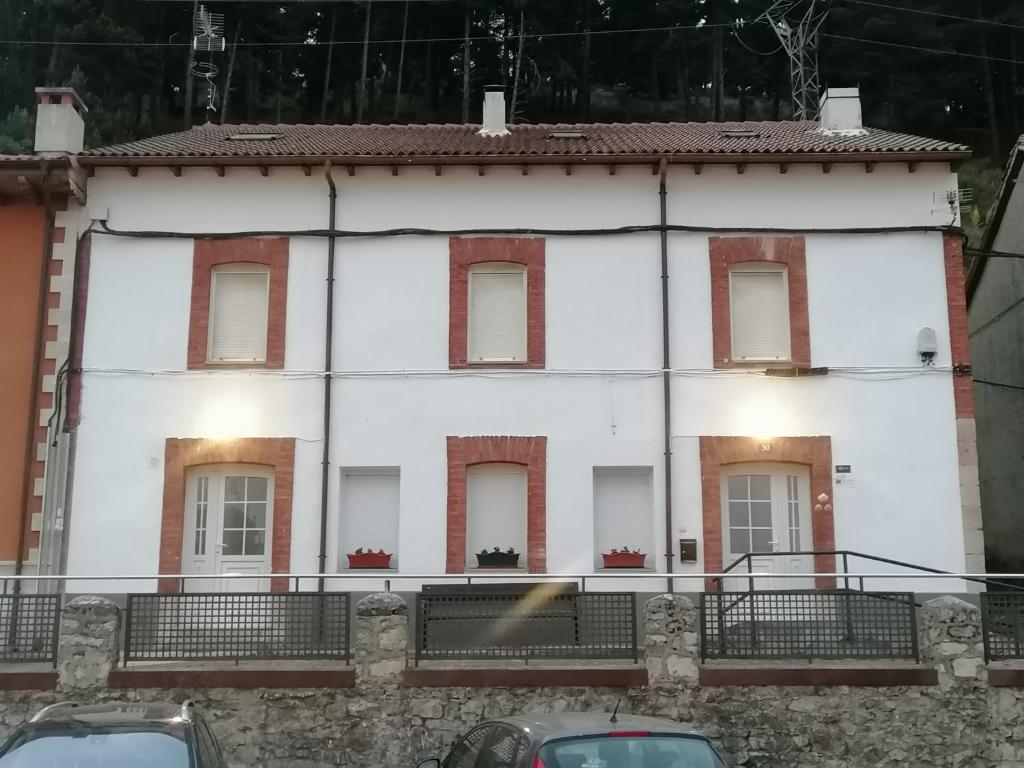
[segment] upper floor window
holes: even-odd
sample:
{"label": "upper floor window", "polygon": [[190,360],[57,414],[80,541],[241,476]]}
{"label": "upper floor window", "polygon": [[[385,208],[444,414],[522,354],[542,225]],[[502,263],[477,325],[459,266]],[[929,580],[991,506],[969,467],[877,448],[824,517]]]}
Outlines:
{"label": "upper floor window", "polygon": [[505,263],[488,263],[473,266],[469,272],[468,362],[473,363],[483,363],[502,362],[516,363],[526,361],[526,268],[520,265]]}
{"label": "upper floor window", "polygon": [[232,264],[216,268],[212,273],[208,350],[208,361],[218,363],[235,363],[266,362],[267,349],[269,270],[265,267],[247,264]]}
{"label": "upper floor window", "polygon": [[758,236],[724,237],[709,237],[712,338],[713,364],[715,368],[725,368],[783,363],[798,367],[812,366],[808,307],[808,277],[805,239],[801,236]]}
{"label": "upper floor window", "polygon": [[538,369],[545,368],[545,240],[537,237],[452,237],[449,241],[449,367],[453,369],[492,365]]}
{"label": "upper floor window", "polygon": [[197,240],[194,244],[187,358],[188,369],[236,366],[277,369],[284,368],[285,352],[289,246],[288,238],[255,237]]}
{"label": "upper floor window", "polygon": [[791,354],[788,280],[785,266],[762,263],[735,265],[729,272],[730,316],[732,360],[740,362],[766,362],[791,360]]}

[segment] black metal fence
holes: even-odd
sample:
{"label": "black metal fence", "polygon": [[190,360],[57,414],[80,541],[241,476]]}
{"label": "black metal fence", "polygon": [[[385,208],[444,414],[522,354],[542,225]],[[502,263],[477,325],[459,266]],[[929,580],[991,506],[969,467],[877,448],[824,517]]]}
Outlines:
{"label": "black metal fence", "polygon": [[526,659],[629,659],[637,662],[636,593],[579,593],[560,590],[555,584],[535,585],[530,591],[456,591],[424,592],[417,595],[415,660]]}
{"label": "black metal fence", "polygon": [[337,659],[348,660],[350,639],[349,593],[291,593],[206,593],[130,594],[128,598],[125,620],[124,662],[149,660]]}
{"label": "black metal fence", "polygon": [[916,606],[913,594],[900,592],[864,592],[839,590],[815,591],[766,591],[703,593],[700,602],[702,658],[721,659],[799,659],[877,658],[918,660],[918,644]]}
{"label": "black metal fence", "polygon": [[0,662],[46,662],[55,663],[56,659],[61,600],[59,595],[20,594],[16,595],[0,595]]}
{"label": "black metal fence", "polygon": [[986,592],[980,594],[985,657],[989,661],[1024,659],[1024,592]]}

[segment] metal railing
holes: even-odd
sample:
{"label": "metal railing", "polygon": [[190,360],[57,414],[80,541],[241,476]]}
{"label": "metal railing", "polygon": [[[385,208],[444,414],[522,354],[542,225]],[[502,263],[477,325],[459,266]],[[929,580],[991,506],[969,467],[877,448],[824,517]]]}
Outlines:
{"label": "metal railing", "polygon": [[[749,592],[754,590],[754,579],[759,577],[753,571],[753,559],[762,559],[801,556],[811,557],[826,556],[836,557],[843,570],[828,574],[807,574],[821,578],[843,579],[843,589],[851,589],[851,579],[862,592],[865,588],[865,578],[874,578],[878,575],[850,573],[849,558],[857,558],[874,563],[896,566],[913,572],[912,574],[900,573],[887,574],[886,578],[954,577],[965,581],[1008,590],[1024,592],[1024,586],[992,579],[983,574],[955,574],[951,572],[851,550],[810,550],[800,551],[753,553],[744,554],[723,569],[721,573],[712,577],[712,581],[721,589],[725,575],[732,573],[735,578],[749,578]],[[746,570],[739,568],[745,564]]]}
{"label": "metal railing", "polygon": [[203,660],[342,659],[348,662],[350,643],[349,594],[340,592],[242,593],[185,593],[129,594],[125,618],[123,661],[182,660]]}
{"label": "metal railing", "polygon": [[795,591],[716,592],[701,594],[700,623],[702,659],[729,659],[919,659],[916,608],[913,592],[862,592],[847,590]]}
{"label": "metal railing", "polygon": [[417,595],[415,657],[417,665],[421,660],[522,659],[626,659],[638,661],[636,593],[584,593],[551,584],[532,589],[501,589],[497,586],[487,590],[426,591]]}
{"label": "metal railing", "polygon": [[13,595],[0,595],[0,662],[47,662],[56,664],[61,599],[59,595],[17,594]]}
{"label": "metal railing", "polygon": [[1024,594],[1012,592],[988,592],[980,594],[983,640],[986,661],[994,661],[1024,659]]}

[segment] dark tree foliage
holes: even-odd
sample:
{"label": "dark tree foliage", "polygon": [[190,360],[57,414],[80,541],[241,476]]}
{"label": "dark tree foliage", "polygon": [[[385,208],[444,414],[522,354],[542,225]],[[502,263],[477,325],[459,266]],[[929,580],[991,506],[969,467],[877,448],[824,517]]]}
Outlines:
{"label": "dark tree foliage", "polygon": [[[478,119],[483,85],[501,82],[515,105],[513,120],[528,122],[787,119],[791,111],[788,63],[770,27],[754,22],[769,0],[415,0],[316,2],[211,2],[212,10],[226,14],[226,52],[195,57],[218,66],[216,111],[207,111],[207,80],[189,76],[192,0],[2,0],[0,14],[0,152],[27,149],[34,85],[75,85],[89,106],[88,141],[94,145],[176,130],[201,122],[354,122],[362,109],[363,122],[460,122],[467,102],[471,122]],[[959,141],[981,153],[999,159],[1024,128],[1024,74],[1016,60],[1024,60],[1024,0],[874,0],[881,5],[847,0],[817,0],[830,8],[820,45],[822,84],[861,87],[866,121],[875,126]]]}

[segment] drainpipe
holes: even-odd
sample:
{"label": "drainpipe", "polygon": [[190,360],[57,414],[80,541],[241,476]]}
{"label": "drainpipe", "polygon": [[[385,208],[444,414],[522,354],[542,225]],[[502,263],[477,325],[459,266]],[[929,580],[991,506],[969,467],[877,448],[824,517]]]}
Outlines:
{"label": "drainpipe", "polygon": [[[664,413],[664,468],[666,573],[673,574],[673,554],[672,473],[671,417],[671,386],[669,304],[669,288],[667,222],[667,197],[666,180],[668,163],[667,158],[661,158],[659,172],[661,273],[662,293],[662,314],[663,360],[662,370]],[[667,576],[667,592],[674,593],[674,578]]]}
{"label": "drainpipe", "polygon": [[[39,414],[40,364],[47,311],[45,305],[46,296],[49,290],[49,264],[52,254],[52,236],[55,214],[48,186],[50,168],[47,161],[40,161],[43,195],[45,208],[42,261],[37,311],[37,323],[33,351],[31,408],[26,437],[26,463],[21,490],[18,540],[14,566],[14,575],[19,576],[23,574],[27,536],[27,530],[30,526],[29,501],[32,491],[32,481],[31,476],[36,452],[35,439],[35,428]],[[21,580],[15,580],[13,587],[14,594],[21,593]]]}
{"label": "drainpipe", "polygon": [[325,177],[329,187],[329,229],[331,233],[328,238],[328,261],[327,265],[325,350],[323,428],[322,481],[318,572],[322,576],[318,581],[318,591],[324,591],[324,579],[322,575],[326,573],[328,512],[330,468],[331,406],[332,385],[333,305],[336,237],[333,233],[336,227],[336,215],[337,189],[332,176],[332,167],[329,161],[325,165]]}

